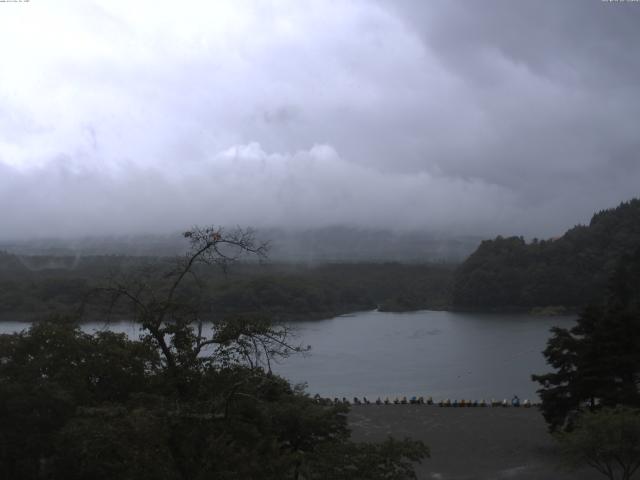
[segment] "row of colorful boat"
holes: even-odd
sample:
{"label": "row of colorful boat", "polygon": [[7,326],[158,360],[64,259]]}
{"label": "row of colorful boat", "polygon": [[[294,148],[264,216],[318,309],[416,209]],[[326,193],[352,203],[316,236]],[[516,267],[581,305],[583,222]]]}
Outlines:
{"label": "row of colorful boat", "polygon": [[457,400],[446,399],[435,402],[431,396],[425,399],[422,395],[418,397],[414,396],[407,398],[406,396],[393,398],[385,397],[384,400],[380,397],[373,401],[366,398],[353,397],[352,401],[345,397],[339,398],[324,398],[316,394],[313,399],[318,403],[325,405],[404,405],[412,404],[416,405],[436,405],[442,407],[511,407],[519,407],[528,408],[539,405],[531,402],[527,399],[520,401],[519,396],[514,396],[510,401],[506,399],[501,400],[491,399],[490,401],[482,400],[467,400],[465,399]]}

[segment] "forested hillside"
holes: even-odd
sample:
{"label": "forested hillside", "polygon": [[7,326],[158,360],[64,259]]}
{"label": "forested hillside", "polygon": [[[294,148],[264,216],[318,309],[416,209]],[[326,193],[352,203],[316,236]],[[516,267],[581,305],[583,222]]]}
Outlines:
{"label": "forested hillside", "polygon": [[[227,273],[217,270],[198,271],[199,278],[204,282],[208,306],[204,313],[212,317],[259,312],[277,320],[294,320],[326,318],[345,313],[376,308],[393,311],[414,310],[424,308],[441,308],[449,306],[454,265],[445,264],[359,263],[332,263],[310,266],[299,264],[273,263],[238,263]],[[161,272],[173,266],[172,259],[164,257],[90,256],[81,257],[37,256],[19,256],[0,252],[0,319],[32,318],[49,314],[53,312],[66,314],[75,312],[87,294],[113,276],[127,276],[142,269],[148,272]]]}
{"label": "forested hillside", "polygon": [[528,242],[521,237],[498,238],[491,240],[483,241],[476,251],[460,266],[455,275],[453,290],[453,307],[458,308],[527,308],[563,305],[570,308],[581,307],[599,296],[605,289],[606,282],[616,263],[623,255],[632,253],[640,244],[640,199],[634,199],[613,209],[600,211],[593,216],[588,226],[579,225],[569,230],[561,238]]}

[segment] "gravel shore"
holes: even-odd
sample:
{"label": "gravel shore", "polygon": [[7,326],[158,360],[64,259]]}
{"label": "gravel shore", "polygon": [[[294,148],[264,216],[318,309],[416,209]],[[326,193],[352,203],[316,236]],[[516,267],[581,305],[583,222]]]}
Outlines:
{"label": "gravel shore", "polygon": [[422,480],[482,480],[505,479],[528,480],[596,480],[604,477],[589,468],[571,473],[563,469],[552,437],[548,434],[543,417],[536,408],[447,408],[423,405],[364,405],[351,407],[349,418],[354,440],[365,441],[384,440],[389,434],[399,439],[406,437],[423,440],[430,448],[432,456],[417,467],[418,478]]}

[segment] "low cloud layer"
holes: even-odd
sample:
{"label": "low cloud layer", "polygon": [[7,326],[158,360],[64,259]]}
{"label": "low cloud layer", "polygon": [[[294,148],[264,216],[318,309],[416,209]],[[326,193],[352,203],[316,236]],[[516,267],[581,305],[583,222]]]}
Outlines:
{"label": "low cloud layer", "polygon": [[[13,202],[16,208],[4,223],[5,232],[17,231],[30,236],[108,235],[114,232],[140,233],[151,232],[162,233],[194,224],[215,222],[230,225],[241,222],[259,227],[282,226],[309,228],[336,225],[352,225],[360,227],[488,233],[484,222],[489,217],[501,222],[514,221],[518,211],[511,206],[515,200],[511,191],[474,179],[465,180],[422,173],[383,173],[375,169],[346,161],[330,146],[320,145],[294,153],[267,153],[256,143],[233,147],[196,162],[183,162],[181,169],[142,167],[132,164],[120,165],[118,171],[106,172],[91,166],[68,168],[64,158],[25,173],[4,165],[0,171],[0,201],[5,204]],[[33,222],[33,213],[38,215],[38,222]]]}
{"label": "low cloud layer", "polygon": [[587,221],[591,213],[637,195],[640,178],[638,123],[640,116],[640,57],[633,53],[640,40],[640,5],[636,2],[466,2],[378,1],[318,2],[191,2],[188,8],[171,2],[36,2],[0,5],[0,53],[4,61],[0,82],[0,238],[169,232],[196,223],[305,227],[345,224],[365,227],[448,231],[452,233],[554,235],[579,222]]}

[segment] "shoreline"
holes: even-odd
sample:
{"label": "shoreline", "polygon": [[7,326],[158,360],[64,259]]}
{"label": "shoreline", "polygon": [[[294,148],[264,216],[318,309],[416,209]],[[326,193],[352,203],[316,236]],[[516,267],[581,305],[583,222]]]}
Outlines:
{"label": "shoreline", "polygon": [[369,405],[365,406],[352,406],[348,414],[348,421],[353,441],[383,441],[390,435],[398,439],[407,437],[425,442],[431,451],[431,457],[416,465],[417,480],[492,480],[499,479],[532,480],[548,479],[563,480],[596,480],[602,478],[599,473],[588,468],[578,470],[574,472],[564,471],[557,447],[548,432],[543,417],[537,408],[425,408],[421,405],[404,405],[400,408],[390,408],[386,406]]}
{"label": "shoreline", "polygon": [[[393,313],[398,314],[424,312],[443,312],[476,314],[480,315],[489,314],[518,314],[545,317],[562,316],[562,317],[579,315],[580,309],[573,307],[565,307],[561,310],[555,307],[534,307],[530,308],[510,307],[476,309],[460,307],[437,305],[439,306],[426,306],[414,309],[408,309],[396,310],[377,307],[368,309],[364,309],[360,306],[353,310],[344,310],[329,312],[311,312],[303,314],[288,313],[274,314],[274,323],[283,323],[314,322],[355,315],[359,313],[370,312]],[[31,323],[44,320],[51,316],[59,315],[64,316],[72,316],[76,313],[71,311],[47,312],[33,312],[18,311],[14,312],[0,312],[0,323],[10,322]],[[240,312],[215,315],[204,320],[209,321],[229,315],[248,315],[253,314],[257,312]],[[89,323],[103,320],[99,315],[87,314],[80,324]],[[119,314],[112,314],[113,323],[131,321]]]}

